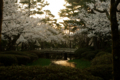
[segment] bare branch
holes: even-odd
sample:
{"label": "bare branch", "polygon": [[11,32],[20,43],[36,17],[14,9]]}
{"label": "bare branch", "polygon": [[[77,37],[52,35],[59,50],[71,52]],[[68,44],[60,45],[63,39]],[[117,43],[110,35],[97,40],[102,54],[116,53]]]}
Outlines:
{"label": "bare branch", "polygon": [[4,20],[3,18],[3,22],[4,21],[16,20],[17,19],[6,19]]}
{"label": "bare branch", "polygon": [[120,12],[120,10],[117,9],[118,4],[119,6],[120,0],[117,0],[115,3],[116,11],[119,12]]}
{"label": "bare branch", "polygon": [[93,8],[95,11],[102,13],[106,13],[106,9],[102,10],[99,10],[95,8],[97,7]]}
{"label": "bare branch", "polygon": [[99,10],[95,8],[93,9],[96,11],[102,13],[106,13],[107,18],[110,20],[110,16],[109,12],[105,9],[103,10]]}
{"label": "bare branch", "polygon": [[116,8],[120,2],[120,0],[116,0],[115,4]]}
{"label": "bare branch", "polygon": [[115,11],[120,12],[120,10],[116,9],[118,10]]}

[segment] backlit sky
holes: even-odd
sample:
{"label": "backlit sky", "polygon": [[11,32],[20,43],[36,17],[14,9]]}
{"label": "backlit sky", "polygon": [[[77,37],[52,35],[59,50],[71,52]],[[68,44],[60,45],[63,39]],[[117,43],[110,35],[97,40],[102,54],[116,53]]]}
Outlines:
{"label": "backlit sky", "polygon": [[[62,22],[64,20],[62,19],[67,19],[69,18],[60,18],[58,14],[58,13],[60,9],[64,9],[66,7],[62,6],[66,3],[64,0],[44,0],[46,1],[50,4],[49,5],[44,7],[43,10],[50,10],[53,15],[54,15],[57,20],[58,18],[58,22]],[[37,17],[40,15],[35,15],[34,18],[36,16]],[[18,4],[20,1],[21,0],[18,0]]]}
{"label": "backlit sky", "polygon": [[64,9],[66,7],[62,6],[66,3],[65,2],[64,0],[44,0],[46,1],[51,4],[49,4],[49,5],[44,8],[45,9],[46,9],[50,10],[53,15],[55,15],[55,18],[59,18],[59,17],[58,13],[60,9]]}

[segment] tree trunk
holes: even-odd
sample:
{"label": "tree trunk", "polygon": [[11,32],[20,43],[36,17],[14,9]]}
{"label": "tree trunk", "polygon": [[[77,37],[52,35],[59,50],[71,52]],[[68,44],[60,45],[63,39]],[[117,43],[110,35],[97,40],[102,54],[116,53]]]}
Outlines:
{"label": "tree trunk", "polygon": [[99,49],[98,48],[97,43],[97,37],[93,37],[93,45],[95,50]]}
{"label": "tree trunk", "polygon": [[15,46],[16,42],[19,38],[21,34],[16,35],[18,36],[14,36],[13,40],[11,40],[11,37],[9,41],[7,50],[16,50]]}
{"label": "tree trunk", "polygon": [[110,15],[111,20],[110,18],[111,22],[112,38],[112,48],[113,62],[113,79],[116,80],[120,80],[120,42],[119,38],[118,25],[116,15],[116,11],[115,0],[111,0],[111,4]]}
{"label": "tree trunk", "polygon": [[2,24],[3,12],[3,0],[0,0],[0,52],[1,50],[1,34],[2,28]]}

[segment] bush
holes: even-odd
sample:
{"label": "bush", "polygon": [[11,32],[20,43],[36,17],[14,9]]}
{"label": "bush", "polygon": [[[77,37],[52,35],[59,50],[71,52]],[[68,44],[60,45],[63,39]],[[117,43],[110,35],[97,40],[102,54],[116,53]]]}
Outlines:
{"label": "bush", "polygon": [[0,63],[6,65],[4,66],[16,65],[18,61],[17,62],[17,58],[13,55],[0,54]]}
{"label": "bush", "polygon": [[67,67],[57,66],[39,67],[41,66],[14,66],[10,67],[0,67],[0,80],[103,80],[102,78],[98,77],[96,77],[92,75],[88,72],[85,69],[84,71],[79,69]]}
{"label": "bush", "polygon": [[30,58],[31,62],[37,60],[38,58],[39,57],[35,54],[30,52],[26,52],[16,51],[7,51],[2,54],[4,54],[9,55],[7,54],[17,55],[26,56]]}
{"label": "bush", "polygon": [[95,65],[108,64],[112,64],[112,54],[105,54],[94,58],[91,62],[91,65]]}
{"label": "bush", "polygon": [[39,58],[42,58],[42,53],[41,55],[40,51],[34,50],[36,51],[32,50],[34,51],[28,51],[28,52],[36,54]]}
{"label": "bush", "polygon": [[30,57],[26,56],[17,55],[14,57],[16,57],[18,61],[18,65],[30,63],[31,59],[30,61]]}
{"label": "bush", "polygon": [[76,58],[80,59],[81,57],[82,59],[81,54],[84,53],[86,51],[91,51],[93,49],[87,48],[81,48],[77,49],[74,53]]}
{"label": "bush", "polygon": [[94,58],[98,51],[87,51],[83,53],[82,52],[81,56],[83,59],[92,60]]}
{"label": "bush", "polygon": [[31,57],[30,58],[31,62],[32,62],[38,59],[38,56],[36,54],[32,53],[25,52],[25,56]]}
{"label": "bush", "polygon": [[20,51],[6,51],[1,54],[6,54],[19,55],[24,55],[24,53]]}
{"label": "bush", "polygon": [[92,74],[92,75],[100,77],[104,79],[104,80],[108,80],[112,79],[112,64],[110,65],[98,65],[92,66],[88,68],[84,69],[86,70]]}
{"label": "bush", "polygon": [[110,47],[109,47],[105,49],[106,52],[111,53],[112,52],[112,48]]}
{"label": "bush", "polygon": [[[38,59],[38,56],[35,54],[30,52],[26,52],[16,51],[8,51],[4,52],[0,55],[7,55],[5,56],[11,55],[11,56],[16,58],[18,62],[19,65],[23,64],[27,64],[28,62],[32,62]],[[11,58],[11,60],[12,60],[12,59]],[[8,61],[9,63],[9,60]]]}
{"label": "bush", "polygon": [[110,54],[110,53],[103,51],[101,51],[97,53],[96,56],[97,57],[98,57],[105,54]]}

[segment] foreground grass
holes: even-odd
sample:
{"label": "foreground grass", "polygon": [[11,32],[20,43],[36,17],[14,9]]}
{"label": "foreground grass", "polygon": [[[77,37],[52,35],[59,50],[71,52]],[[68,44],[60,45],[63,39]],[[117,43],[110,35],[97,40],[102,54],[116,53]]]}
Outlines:
{"label": "foreground grass", "polygon": [[79,59],[74,59],[76,60],[70,60],[67,62],[74,62],[76,64],[76,68],[80,68],[81,69],[85,68],[90,67],[91,62],[89,61],[87,61]]}
{"label": "foreground grass", "polygon": [[50,65],[51,61],[50,59],[40,58],[39,59],[31,63],[28,63],[27,66],[34,66],[38,65],[42,66],[46,66]]}
{"label": "foreground grass", "polygon": [[44,67],[40,66],[12,66],[8,67],[0,67],[0,80],[104,80],[99,77],[96,77],[92,75],[88,72],[84,70],[85,71],[75,68],[66,67],[58,66],[48,66]]}

